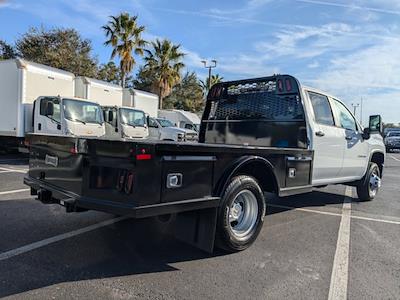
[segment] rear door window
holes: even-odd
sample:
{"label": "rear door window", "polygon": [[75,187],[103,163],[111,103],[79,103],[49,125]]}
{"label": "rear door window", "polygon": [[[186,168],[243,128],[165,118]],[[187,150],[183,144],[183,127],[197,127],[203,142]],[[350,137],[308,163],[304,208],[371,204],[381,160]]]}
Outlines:
{"label": "rear door window", "polygon": [[312,92],[308,92],[309,98],[312,104],[315,118],[315,121],[320,124],[325,125],[333,126],[335,125],[332,111],[328,98],[326,96],[316,93]]}

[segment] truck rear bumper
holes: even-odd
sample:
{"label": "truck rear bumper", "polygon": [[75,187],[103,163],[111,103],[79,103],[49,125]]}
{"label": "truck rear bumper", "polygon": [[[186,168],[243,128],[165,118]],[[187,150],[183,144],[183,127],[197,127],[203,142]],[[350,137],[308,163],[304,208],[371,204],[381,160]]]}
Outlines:
{"label": "truck rear bumper", "polygon": [[26,175],[23,182],[34,190],[42,194],[46,194],[47,199],[46,203],[53,203],[62,205],[66,207],[68,212],[77,211],[82,208],[85,209],[94,210],[121,215],[127,215],[134,218],[141,218],[160,215],[183,212],[218,207],[220,198],[218,197],[208,197],[171,202],[160,203],[151,205],[141,206],[135,206],[129,203],[125,203],[101,199],[91,198],[78,195],[64,190],[58,187]]}

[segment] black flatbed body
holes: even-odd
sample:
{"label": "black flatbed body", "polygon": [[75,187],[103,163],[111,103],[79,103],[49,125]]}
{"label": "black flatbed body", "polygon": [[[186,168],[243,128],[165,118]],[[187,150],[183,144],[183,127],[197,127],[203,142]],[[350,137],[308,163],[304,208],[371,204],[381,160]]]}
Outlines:
{"label": "black flatbed body", "polygon": [[[310,148],[305,110],[298,81],[290,75],[275,75],[268,77],[214,84],[208,95],[201,123],[198,143],[187,143],[145,140],[133,140],[56,136],[31,134],[27,137],[30,150],[29,170],[23,182],[31,187],[31,193],[44,203],[57,203],[66,207],[67,212],[76,212],[84,210],[95,210],[138,218],[165,215],[176,215],[176,236],[207,251],[212,251],[217,233],[223,231],[224,214],[230,193],[229,184],[243,184],[244,192],[253,195],[256,202],[258,223],[262,225],[264,201],[262,191],[274,193],[280,197],[312,191],[313,152]],[[251,208],[243,204],[236,204],[234,215],[244,209],[244,214],[250,214]],[[244,248],[231,245],[231,249],[239,250]],[[248,187],[242,180],[247,177]]]}
{"label": "black flatbed body", "polygon": [[[30,148],[29,170],[25,181],[34,191],[50,191],[52,200],[71,207],[97,210],[135,217],[144,217],[213,207],[217,207],[225,185],[240,166],[250,164],[268,167],[274,176],[272,185],[275,192],[281,196],[311,191],[312,151],[304,149],[292,149],[268,147],[193,143],[181,143],[146,140],[136,142],[96,139],[38,135],[34,134],[29,136]],[[167,188],[167,174],[182,174],[182,186],[178,188]],[[287,169],[295,166],[298,173],[294,179],[287,177]],[[133,176],[132,186],[128,188],[128,176]]]}

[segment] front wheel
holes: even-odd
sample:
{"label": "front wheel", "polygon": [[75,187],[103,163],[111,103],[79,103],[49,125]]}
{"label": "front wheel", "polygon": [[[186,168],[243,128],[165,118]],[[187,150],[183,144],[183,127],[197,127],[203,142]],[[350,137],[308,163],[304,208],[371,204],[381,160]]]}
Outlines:
{"label": "front wheel", "polygon": [[374,199],[378,192],[381,185],[381,175],[380,170],[377,164],[370,162],[369,167],[365,176],[357,187],[357,193],[360,200],[365,201],[369,201]]}
{"label": "front wheel", "polygon": [[234,252],[243,250],[249,247],[256,239],[262,227],[266,208],[266,206],[262,191],[256,180],[252,177],[248,176],[237,176],[232,179],[223,196],[219,212],[217,224],[217,236],[216,245],[221,248],[230,252]]}

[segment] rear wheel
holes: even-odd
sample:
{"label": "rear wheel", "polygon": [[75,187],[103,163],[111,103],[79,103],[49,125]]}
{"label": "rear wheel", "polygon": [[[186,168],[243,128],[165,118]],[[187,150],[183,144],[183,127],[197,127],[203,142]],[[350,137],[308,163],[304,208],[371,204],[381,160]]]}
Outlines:
{"label": "rear wheel", "polygon": [[231,252],[240,251],[249,247],[256,239],[262,227],[266,208],[265,202],[262,191],[257,182],[254,178],[247,176],[237,176],[232,179],[222,198],[222,202],[219,211],[217,226],[217,238],[216,242],[218,247]]}
{"label": "rear wheel", "polygon": [[377,164],[372,162],[369,164],[369,168],[367,171],[366,175],[362,181],[357,187],[357,193],[360,200],[365,201],[369,201],[374,199],[378,192],[381,185],[381,175],[380,170]]}

